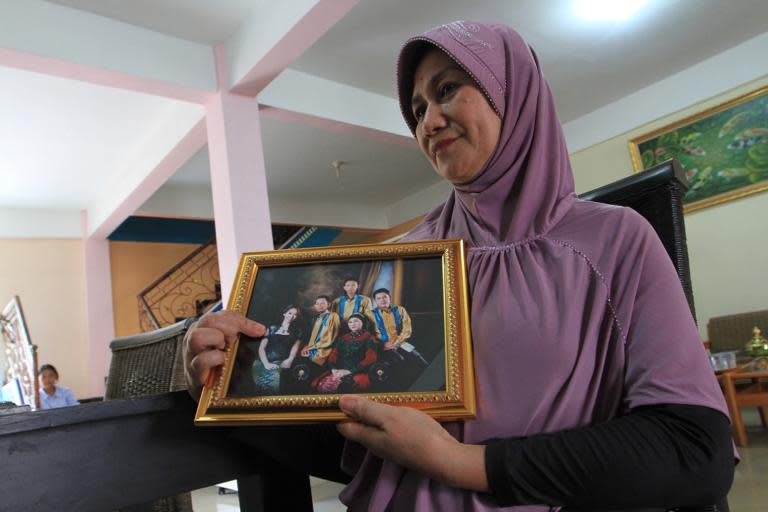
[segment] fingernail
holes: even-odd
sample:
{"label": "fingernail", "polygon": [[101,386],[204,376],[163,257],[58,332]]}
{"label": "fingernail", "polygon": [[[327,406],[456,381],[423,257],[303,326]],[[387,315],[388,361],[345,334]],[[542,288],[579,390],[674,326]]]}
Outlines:
{"label": "fingernail", "polygon": [[354,412],[354,406],[356,401],[355,397],[349,396],[343,396],[340,398],[339,405],[343,412],[351,416]]}

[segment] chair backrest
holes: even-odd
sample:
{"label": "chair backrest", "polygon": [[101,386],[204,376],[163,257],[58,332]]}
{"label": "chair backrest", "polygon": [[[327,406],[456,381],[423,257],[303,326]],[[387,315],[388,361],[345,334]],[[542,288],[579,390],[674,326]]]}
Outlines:
{"label": "chair backrest", "polygon": [[[182,354],[184,337],[188,328],[195,319],[188,319],[154,331],[115,339],[110,344],[112,355],[104,400],[132,398],[149,395],[161,394],[186,389]],[[193,512],[190,492],[158,499],[151,502],[122,509],[118,512]]]}
{"label": "chair backrest", "polygon": [[112,356],[106,387],[105,400],[136,397],[186,389],[182,356],[183,338],[193,319],[188,319],[154,331],[115,339],[110,344]]}
{"label": "chair backrest", "polygon": [[629,207],[633,209],[649,221],[659,237],[673,262],[685,293],[694,319],[696,318],[685,232],[683,200],[688,184],[684,171],[676,160],[670,160],[647,170],[580,195],[582,199]]}
{"label": "chair backrest", "polygon": [[737,314],[714,317],[710,318],[707,325],[708,337],[711,344],[711,352],[717,352],[735,350],[740,350],[744,348],[746,344],[753,336],[753,329],[756,325],[764,333],[768,332],[768,309]]}

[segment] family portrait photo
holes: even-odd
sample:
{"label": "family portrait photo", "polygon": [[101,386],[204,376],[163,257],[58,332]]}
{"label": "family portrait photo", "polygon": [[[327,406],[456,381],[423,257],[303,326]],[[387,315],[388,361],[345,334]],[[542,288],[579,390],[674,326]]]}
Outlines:
{"label": "family portrait photo", "polygon": [[348,262],[263,268],[259,271],[246,316],[266,326],[266,335],[259,339],[240,337],[227,397],[353,393],[400,392],[429,392],[445,390],[444,318],[442,288],[442,263],[440,257],[410,259],[393,259],[364,262]]}

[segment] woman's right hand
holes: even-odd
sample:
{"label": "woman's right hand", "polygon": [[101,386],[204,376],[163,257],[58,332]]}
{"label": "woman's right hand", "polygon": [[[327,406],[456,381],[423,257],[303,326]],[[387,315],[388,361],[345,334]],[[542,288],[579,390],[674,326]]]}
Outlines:
{"label": "woman's right hand", "polygon": [[199,399],[203,387],[214,368],[224,363],[226,347],[235,340],[240,333],[256,338],[263,337],[266,331],[265,326],[247,318],[233,311],[226,310],[207,314],[190,327],[184,339],[183,353],[185,374],[188,390],[195,400]]}

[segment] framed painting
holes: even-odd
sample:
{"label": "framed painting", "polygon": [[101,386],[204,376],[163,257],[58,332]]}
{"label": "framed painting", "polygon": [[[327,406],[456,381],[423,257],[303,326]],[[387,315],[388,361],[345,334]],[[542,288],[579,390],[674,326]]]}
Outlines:
{"label": "framed painting", "polygon": [[336,421],[346,418],[337,405],[342,394],[361,394],[380,402],[417,408],[440,420],[471,418],[475,415],[475,393],[469,323],[464,242],[451,240],[274,251],[242,254],[228,307],[265,326],[266,334],[258,340],[242,334],[227,346],[225,364],[212,374],[201,395],[195,420],[197,425],[232,425],[256,423],[290,423]]}
{"label": "framed painting", "polygon": [[685,170],[690,185],[684,199],[684,208],[686,213],[763,191],[768,189],[768,87],[764,87],[629,141],[629,146],[635,171],[638,172],[675,157]]}

